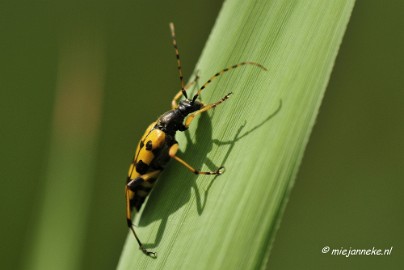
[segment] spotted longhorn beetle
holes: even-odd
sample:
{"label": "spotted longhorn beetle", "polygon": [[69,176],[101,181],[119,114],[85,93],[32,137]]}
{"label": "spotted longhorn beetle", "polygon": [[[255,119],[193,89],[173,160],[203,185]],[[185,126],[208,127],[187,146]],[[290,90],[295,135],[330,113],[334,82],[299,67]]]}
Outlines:
{"label": "spotted longhorn beetle", "polygon": [[[145,199],[151,191],[156,180],[170,159],[175,159],[189,170],[195,174],[214,175],[221,175],[224,171],[223,165],[214,171],[200,171],[195,169],[185,161],[176,155],[178,148],[178,143],[175,138],[176,131],[186,131],[195,117],[195,116],[214,108],[229,98],[232,93],[226,95],[218,101],[207,105],[197,100],[202,91],[215,78],[232,69],[245,65],[253,65],[265,70],[267,69],[260,64],[253,62],[242,62],[224,69],[214,75],[208,79],[191,99],[188,96],[186,90],[196,83],[196,79],[185,86],[183,77],[180,58],[175,35],[174,23],[169,23],[173,45],[176,53],[177,63],[181,85],[181,89],[174,97],[171,103],[172,109],[164,113],[154,122],[149,125],[137,146],[133,161],[130,165],[125,188],[126,200],[126,214],[127,224],[137,241],[142,252],[147,255],[152,257],[156,257],[156,253],[146,249],[135,232],[132,221],[132,212],[134,207],[138,212]],[[179,101],[182,95],[185,99]]]}

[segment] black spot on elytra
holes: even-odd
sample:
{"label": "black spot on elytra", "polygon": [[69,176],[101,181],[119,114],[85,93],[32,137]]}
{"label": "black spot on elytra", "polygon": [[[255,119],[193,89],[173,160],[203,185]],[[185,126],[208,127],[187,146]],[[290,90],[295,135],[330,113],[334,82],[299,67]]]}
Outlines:
{"label": "black spot on elytra", "polygon": [[142,185],[139,185],[136,190],[140,190],[146,192],[146,193],[150,193],[151,189],[153,188],[152,186],[146,187]]}
{"label": "black spot on elytra", "polygon": [[152,142],[150,139],[146,144],[146,150],[151,151],[152,149]]}
{"label": "black spot on elytra", "polygon": [[127,186],[128,186],[128,188],[132,191],[136,191],[136,190],[140,185],[144,183],[144,179],[140,177],[138,177],[133,181],[129,182]]}
{"label": "black spot on elytra", "polygon": [[143,175],[144,174],[148,171],[149,167],[149,165],[148,165],[141,160],[139,160],[136,165],[136,170],[139,174]]}
{"label": "black spot on elytra", "polygon": [[142,141],[140,141],[140,148],[143,148],[144,144],[144,142]]}

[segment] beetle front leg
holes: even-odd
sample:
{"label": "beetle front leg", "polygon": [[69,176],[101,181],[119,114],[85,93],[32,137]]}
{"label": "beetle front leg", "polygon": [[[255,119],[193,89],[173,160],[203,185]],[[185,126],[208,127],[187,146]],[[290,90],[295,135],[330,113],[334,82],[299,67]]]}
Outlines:
{"label": "beetle front leg", "polygon": [[197,170],[190,165],[185,161],[177,156],[176,157],[176,153],[178,150],[178,144],[175,144],[171,146],[169,150],[169,156],[177,161],[187,168],[189,170],[195,174],[200,175],[198,174],[211,175],[219,175],[223,174],[225,170],[223,166],[219,167],[216,171],[204,171],[204,172]]}
{"label": "beetle front leg", "polygon": [[199,110],[189,114],[185,121],[185,126],[187,129],[195,117],[196,116],[201,113],[209,110],[214,108],[229,98],[232,94],[231,92],[225,96],[218,101],[214,103],[206,105]]}

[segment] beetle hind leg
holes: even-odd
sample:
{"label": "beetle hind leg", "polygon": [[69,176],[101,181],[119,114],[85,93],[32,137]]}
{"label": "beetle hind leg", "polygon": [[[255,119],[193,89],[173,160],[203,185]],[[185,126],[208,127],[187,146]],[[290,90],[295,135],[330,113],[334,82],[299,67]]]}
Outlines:
{"label": "beetle hind leg", "polygon": [[158,253],[147,250],[142,243],[136,233],[133,227],[132,216],[132,210],[134,206],[139,211],[141,204],[144,200],[144,198],[148,195],[147,191],[138,188],[140,187],[144,188],[145,184],[152,186],[153,179],[157,178],[157,177],[161,171],[157,170],[158,171],[153,171],[137,177],[129,181],[125,187],[126,201],[126,216],[128,228],[131,230],[137,242],[138,242],[139,248],[145,254],[151,257],[156,258]]}
{"label": "beetle hind leg", "polygon": [[[157,253],[152,251],[147,250],[143,245],[137,235],[133,227],[133,225],[130,219],[128,221],[128,225],[133,234],[139,245],[139,248],[144,254],[153,258],[155,258],[157,257]],[[130,222],[130,227],[129,225]]]}

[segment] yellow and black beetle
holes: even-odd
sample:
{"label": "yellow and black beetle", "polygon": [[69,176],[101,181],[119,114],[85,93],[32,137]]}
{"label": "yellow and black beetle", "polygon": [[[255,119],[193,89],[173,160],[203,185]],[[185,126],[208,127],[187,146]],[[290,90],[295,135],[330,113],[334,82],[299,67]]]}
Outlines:
{"label": "yellow and black beetle", "polygon": [[[221,175],[224,171],[224,167],[220,167],[215,171],[207,171],[203,172],[195,169],[185,161],[180,158],[176,155],[178,148],[178,143],[175,139],[175,135],[177,131],[183,131],[187,130],[195,116],[211,109],[228,99],[232,93],[226,95],[218,101],[214,103],[206,105],[197,100],[201,92],[211,81],[225,72],[243,65],[253,65],[266,70],[262,65],[254,62],[242,62],[224,69],[212,76],[197,92],[192,99],[188,98],[186,90],[195,84],[196,80],[185,86],[182,73],[181,63],[175,36],[174,24],[170,22],[170,28],[172,36],[173,44],[176,53],[177,63],[181,85],[181,90],[174,97],[172,101],[172,109],[163,114],[147,128],[138,145],[132,162],[129,169],[125,190],[126,198],[126,212],[127,224],[137,241],[142,252],[149,256],[156,257],[156,253],[146,249],[135,232],[132,221],[132,211],[134,207],[138,212],[145,199],[152,189],[157,178],[162,171],[169,160],[174,159],[183,165],[192,172],[196,174],[215,175]],[[185,99],[178,101],[183,95]]]}

